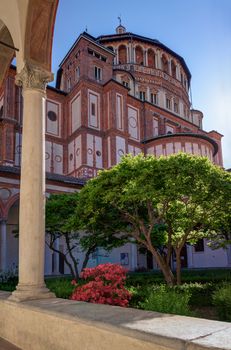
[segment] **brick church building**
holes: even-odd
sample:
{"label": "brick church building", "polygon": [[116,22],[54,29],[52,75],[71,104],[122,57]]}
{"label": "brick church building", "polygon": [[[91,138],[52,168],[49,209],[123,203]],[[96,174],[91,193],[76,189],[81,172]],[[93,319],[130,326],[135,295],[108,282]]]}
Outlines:
{"label": "brick church building", "polygon": [[[183,58],[157,40],[148,38],[126,31],[125,26],[119,25],[116,29],[116,34],[104,35],[96,38],[84,32],[79,36],[62,61],[57,73],[56,87],[47,86],[46,115],[46,145],[45,156],[47,176],[47,193],[56,193],[71,192],[81,189],[86,180],[97,175],[98,170],[110,167],[118,163],[123,155],[127,153],[137,154],[141,152],[157,156],[174,154],[180,151],[208,157],[213,163],[223,166],[221,142],[222,134],[213,130],[208,132],[203,129],[203,112],[192,109],[189,96],[191,74]],[[15,85],[15,67],[11,65],[0,92],[0,270],[8,269],[18,264],[18,241],[12,233],[18,223],[20,164],[21,159],[22,117],[23,101],[20,87]],[[230,251],[221,250],[211,251],[203,241],[195,247],[186,246],[182,258],[183,266],[191,268],[206,267],[222,267],[231,266],[231,256]],[[121,263],[131,270],[142,268],[156,268],[151,256],[138,253],[136,246],[128,244],[119,249],[115,249],[109,254],[98,251],[91,257],[90,265],[108,261]],[[46,249],[45,274],[60,273],[68,271],[58,255]],[[60,250],[65,250],[64,242],[58,242]]]}

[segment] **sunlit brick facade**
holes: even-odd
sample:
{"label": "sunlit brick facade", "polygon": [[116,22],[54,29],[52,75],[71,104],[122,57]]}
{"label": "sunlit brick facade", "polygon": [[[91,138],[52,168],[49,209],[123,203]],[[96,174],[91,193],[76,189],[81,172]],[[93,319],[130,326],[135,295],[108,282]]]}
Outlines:
{"label": "sunlit brick facade", "polygon": [[[141,152],[157,156],[174,154],[181,151],[207,157],[216,164],[223,166],[221,143],[222,135],[215,131],[203,131],[203,113],[191,108],[189,96],[191,74],[183,58],[158,41],[128,32],[121,24],[116,30],[116,34],[102,36],[95,38],[85,32],[80,35],[60,64],[56,79],[56,88],[48,86],[46,106],[46,169],[50,176],[48,192],[59,192],[72,191],[83,185],[80,179],[87,179],[97,175],[98,170],[110,167],[118,163],[123,155],[127,153],[137,154]],[[11,208],[16,205],[19,194],[18,174],[21,160],[22,118],[23,100],[20,89],[14,82],[16,71],[11,65],[0,93],[0,214],[2,222],[7,223]],[[191,267],[226,266],[231,263],[230,257],[227,258],[223,251],[204,254],[204,260],[197,264],[193,257],[196,253],[191,246],[186,255],[185,265]],[[133,258],[132,252],[128,268],[134,269],[148,264],[138,257]]]}

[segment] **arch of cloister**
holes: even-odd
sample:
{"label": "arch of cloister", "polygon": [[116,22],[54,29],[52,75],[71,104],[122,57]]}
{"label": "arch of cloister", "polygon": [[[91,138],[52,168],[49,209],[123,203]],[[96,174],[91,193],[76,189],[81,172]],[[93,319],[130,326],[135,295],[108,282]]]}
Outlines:
{"label": "arch of cloister", "polygon": [[[16,56],[17,67],[16,84],[21,85],[24,100],[23,121],[23,135],[20,192],[19,239],[19,281],[16,291],[10,296],[10,300],[19,301],[52,297],[53,295],[44,285],[44,256],[45,234],[45,198],[44,137],[44,128],[46,88],[47,83],[53,79],[51,71],[51,56],[54,24],[59,0],[0,0],[0,87],[4,80],[5,74],[14,56]],[[0,210],[1,215],[0,220],[6,220]]]}

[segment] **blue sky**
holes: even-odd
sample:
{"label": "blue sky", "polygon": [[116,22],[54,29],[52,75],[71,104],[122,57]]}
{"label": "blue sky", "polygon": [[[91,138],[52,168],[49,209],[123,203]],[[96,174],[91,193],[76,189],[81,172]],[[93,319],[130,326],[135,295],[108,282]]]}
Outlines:
{"label": "blue sky", "polygon": [[204,130],[216,130],[223,134],[223,148],[224,164],[225,168],[231,168],[231,110],[230,106],[231,102],[231,0],[147,0],[143,1],[133,0],[119,0],[115,1],[97,0],[80,1],[76,0],[60,0],[57,14],[54,37],[53,54],[53,72],[57,71],[59,64],[79,34],[87,28],[89,34],[96,36],[104,34],[113,34],[118,23],[118,15],[122,16],[122,23],[128,31],[152,38],[157,39],[184,58],[192,74],[192,79],[191,83],[193,108],[201,110],[204,114]]}

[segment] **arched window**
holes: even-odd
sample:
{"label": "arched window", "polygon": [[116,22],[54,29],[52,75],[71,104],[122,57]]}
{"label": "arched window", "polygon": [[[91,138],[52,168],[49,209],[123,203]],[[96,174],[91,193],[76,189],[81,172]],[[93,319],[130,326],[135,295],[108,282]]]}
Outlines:
{"label": "arched window", "polygon": [[152,49],[148,49],[148,66],[152,68],[156,68],[155,61],[155,54],[153,50]]}
{"label": "arched window", "polygon": [[176,65],[174,61],[172,59],[171,63],[171,67],[172,75],[176,80]]}
{"label": "arched window", "polygon": [[108,46],[107,49],[112,50],[110,51],[114,52],[114,48],[112,46]]}
{"label": "arched window", "polygon": [[169,74],[168,65],[168,61],[166,56],[164,55],[163,54],[161,59],[162,65],[162,69],[165,73]]}
{"label": "arched window", "polygon": [[119,64],[123,64],[127,63],[127,49],[125,45],[121,45],[118,50],[118,52]]}
{"label": "arched window", "polygon": [[138,46],[137,46],[135,50],[136,56],[136,63],[142,65],[144,64],[143,59],[144,55],[143,57],[143,51],[142,47]]}

